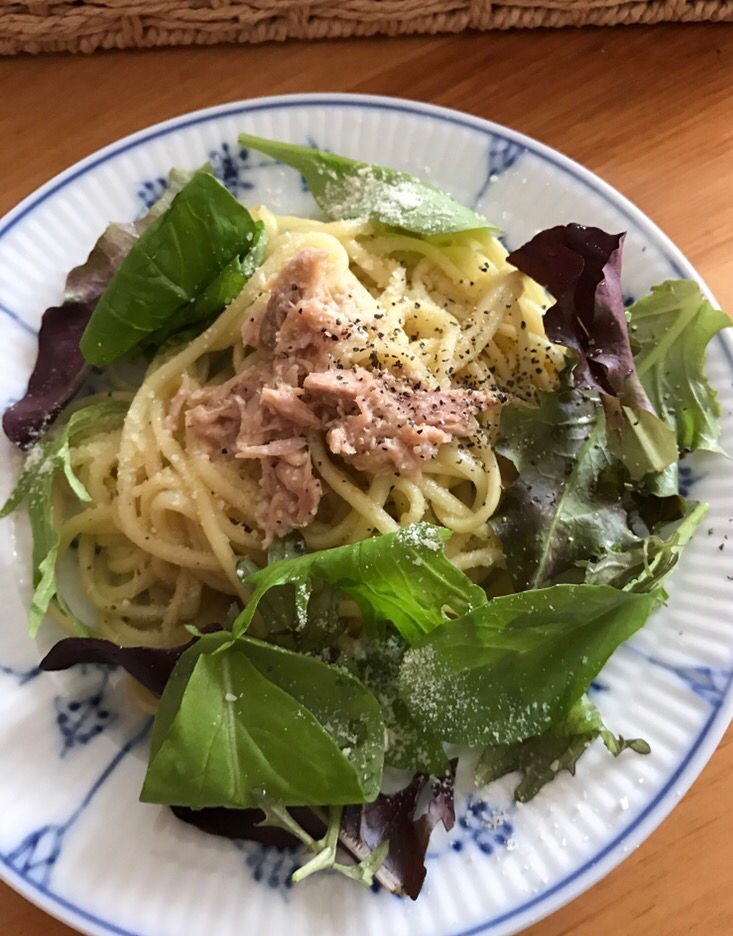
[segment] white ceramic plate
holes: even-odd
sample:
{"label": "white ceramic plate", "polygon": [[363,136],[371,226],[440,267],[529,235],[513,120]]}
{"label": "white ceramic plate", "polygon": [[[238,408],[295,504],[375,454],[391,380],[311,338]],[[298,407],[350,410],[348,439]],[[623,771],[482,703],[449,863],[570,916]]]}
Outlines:
{"label": "white ceramic plate", "polygon": [[[292,936],[453,936],[483,933],[509,935],[566,903],[611,870],[667,815],[710,757],[733,712],[733,649],[728,622],[733,586],[728,549],[733,551],[733,475],[724,458],[691,460],[682,473],[693,497],[712,502],[711,514],[672,577],[669,607],[655,614],[646,629],[614,655],[594,687],[595,699],[613,730],[649,739],[654,753],[645,759],[628,753],[615,761],[595,746],[582,760],[575,780],[564,774],[527,806],[513,807],[510,782],[502,781],[459,802],[459,819],[452,833],[436,832],[431,842],[426,885],[417,903],[361,889],[337,876],[320,876],[294,888],[286,886],[294,855],[210,838],[180,823],[167,810],[137,802],[145,764],[148,722],[129,705],[114,675],[99,666],[57,676],[37,673],[42,649],[25,635],[29,561],[22,525],[0,525],[0,725],[3,769],[0,773],[0,874],[22,894],[85,933],[139,936],[239,936],[264,931]],[[236,146],[238,131],[312,145],[409,171],[432,180],[506,230],[508,244],[517,246],[543,227],[575,220],[627,232],[624,291],[634,298],[668,277],[695,277],[695,272],[663,234],[625,199],[582,167],[524,136],[469,116],[406,101],[352,96],[297,96],[232,104],[184,116],[133,135],[84,160],[39,190],[0,223],[0,406],[21,396],[35,356],[35,335],[43,308],[60,300],[66,271],[83,259],[108,220],[131,220],[158,194],[170,166],[193,168],[209,159],[224,182],[247,203],[265,202],[287,213],[306,213],[314,207],[297,174]],[[709,374],[721,392],[728,449],[733,448],[733,355],[727,338],[718,338],[709,351]],[[0,497],[10,489],[19,461],[3,438]],[[50,627],[41,642],[48,646],[55,637]]]}

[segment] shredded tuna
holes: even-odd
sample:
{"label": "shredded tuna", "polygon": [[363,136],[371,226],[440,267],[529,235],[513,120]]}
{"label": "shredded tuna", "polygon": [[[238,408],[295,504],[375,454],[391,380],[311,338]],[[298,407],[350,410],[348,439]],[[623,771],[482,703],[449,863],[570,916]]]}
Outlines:
{"label": "shredded tuna", "polygon": [[265,312],[259,320],[248,319],[243,325],[242,334],[244,344],[273,354],[304,355],[310,358],[321,353],[328,348],[328,343],[343,336],[347,323],[338,317],[339,303],[328,288],[326,277],[328,253],[308,247],[292,258],[276,279]]}
{"label": "shredded tuna", "polygon": [[199,444],[210,456],[235,454],[242,430],[246,426],[254,442],[260,443],[265,441],[263,419],[266,415],[257,401],[267,373],[261,368],[251,368],[222,385],[189,391],[185,416],[186,427]]}
{"label": "shredded tuna", "polygon": [[261,362],[249,367],[222,385],[198,389],[185,377],[169,408],[169,425],[177,426],[184,412],[187,433],[212,458],[229,457],[259,461],[261,498],[256,515],[267,545],[276,537],[306,525],[314,518],[323,491],[314,471],[305,433],[323,430],[330,450],[360,470],[375,473],[396,470],[409,473],[434,456],[442,444],[475,432],[475,415],[497,403],[495,394],[465,389],[444,390],[413,384],[384,370],[371,371],[361,367],[345,368],[333,358],[334,344],[341,340],[365,339],[367,333],[361,321],[363,314],[348,292],[334,293],[327,282],[328,254],[308,248],[295,256],[274,281],[266,309],[243,324],[242,341],[260,351]]}
{"label": "shredded tuna", "polygon": [[375,474],[396,469],[407,473],[417,470],[423,462],[433,457],[440,446],[456,437],[466,437],[476,428],[473,416],[495,404],[497,398],[492,394],[464,389],[447,390],[416,388],[384,371],[373,373],[360,367],[346,372],[334,370],[308,375],[303,386],[311,395],[324,397],[326,408],[335,407],[336,413],[325,422],[328,446],[333,453],[342,456],[358,469]]}
{"label": "shredded tuna", "polygon": [[299,388],[282,384],[278,387],[264,387],[261,392],[261,402],[272,411],[287,420],[304,428],[320,428],[320,419],[302,399],[302,392]]}
{"label": "shredded tuna", "polygon": [[312,520],[322,495],[321,485],[313,474],[312,461],[304,438],[299,448],[276,457],[267,457],[262,460],[261,488],[263,499],[258,518],[270,539],[275,535],[282,536],[294,529],[304,527]]}

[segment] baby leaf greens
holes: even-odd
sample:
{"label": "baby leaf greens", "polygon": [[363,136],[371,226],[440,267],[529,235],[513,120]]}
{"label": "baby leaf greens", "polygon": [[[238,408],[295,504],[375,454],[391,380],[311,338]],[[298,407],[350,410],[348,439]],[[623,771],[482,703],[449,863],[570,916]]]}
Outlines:
{"label": "baby leaf greens", "polygon": [[338,872],[357,881],[366,886],[371,886],[377,873],[383,865],[389,849],[389,841],[383,841],[361,859],[357,864],[342,864],[336,860],[339,846],[339,837],[341,830],[343,807],[329,807],[329,819],[325,834],[320,840],[316,840],[292,817],[291,811],[265,797],[260,804],[265,816],[264,824],[286,830],[295,838],[304,844],[314,855],[306,864],[294,871],[291,878],[294,883],[298,883],[318,871],[330,869]]}
{"label": "baby leaf greens", "polygon": [[85,629],[69,610],[58,593],[56,582],[56,561],[59,549],[59,535],[53,520],[53,490],[57,475],[63,475],[75,495],[82,501],[89,501],[89,496],[71,469],[70,444],[91,430],[97,430],[105,424],[113,425],[121,420],[129,405],[114,399],[83,408],[74,414],[56,438],[36,446],[27,461],[17,485],[0,512],[0,517],[6,517],[24,502],[31,522],[33,538],[33,583],[34,589],[28,626],[32,638],[37,634],[52,600],[56,599],[84,634]]}
{"label": "baby leaf greens", "polygon": [[39,334],[37,360],[24,397],[3,414],[3,429],[10,440],[25,450],[40,439],[59,414],[81,388],[91,371],[91,367],[80,352],[79,343],[96,303],[137,237],[133,225],[110,224],[97,242],[85,262],[68,274],[63,305],[50,308],[44,313]]}
{"label": "baby leaf greens", "polygon": [[442,548],[450,533],[445,529],[421,523],[379,537],[367,539],[358,543],[275,562],[252,574],[246,565],[239,570],[243,580],[254,589],[249,603],[234,626],[235,633],[241,632],[249,626],[260,601],[272,588],[290,583],[295,587],[297,619],[305,625],[308,603],[315,580],[336,586],[355,600],[364,616],[366,626],[374,634],[384,633],[384,624],[391,622],[407,642],[414,641],[446,620],[445,607],[457,616],[488,601],[485,592],[475,585],[446,558]]}
{"label": "baby leaf greens", "polygon": [[380,222],[422,235],[443,234],[481,228],[497,232],[482,218],[444,192],[408,174],[384,167],[361,162],[314,148],[270,140],[242,133],[239,137],[240,145],[263,153],[299,171],[303,176],[316,201],[329,218],[334,220],[351,219]]}
{"label": "baby leaf greens", "polygon": [[313,658],[245,637],[232,641],[230,636],[220,633],[204,636],[182,655],[165,689],[156,718],[148,770],[142,794],[143,801],[194,807],[220,806],[239,808],[262,806],[262,796],[287,805],[333,805],[368,802],[377,798],[381,784],[384,744],[384,726],[377,701],[352,675]]}
{"label": "baby leaf greens", "polygon": [[638,350],[635,355],[637,372],[645,389],[661,418],[675,431],[678,449],[683,453],[700,449],[712,452],[720,452],[719,402],[704,373],[705,350],[711,339],[723,328],[730,327],[732,321],[726,314],[716,309],[703,297],[697,284],[689,281],[668,281],[653,288],[650,294],[636,302],[629,310],[631,340]]}
{"label": "baby leaf greens", "polygon": [[[70,445],[90,430],[121,421],[128,407],[126,403],[114,399],[83,408],[72,415],[68,422],[55,438],[35,447],[11,496],[0,511],[0,518],[7,516],[24,502],[30,519],[33,541],[33,576],[34,590],[29,619],[29,630],[32,637],[36,635],[52,600],[57,600],[67,612],[71,620],[77,621],[67,608],[57,590],[56,569],[60,540],[53,516],[53,490],[57,476],[62,475],[74,493],[81,501],[88,501],[90,496],[73,473],[70,457]],[[76,622],[80,629],[85,632],[80,623]]]}
{"label": "baby leaf greens", "polygon": [[577,387],[600,391],[607,419],[608,444],[636,481],[649,472],[660,472],[677,460],[678,454],[673,431],[656,414],[637,373],[630,345],[621,288],[621,251],[624,235],[612,235],[596,228],[570,224],[543,231],[508,257],[509,261],[549,290],[556,301],[546,314],[545,325],[548,337],[572,350],[577,357],[574,369]]}
{"label": "baby leaf greens", "polygon": [[142,218],[132,224],[110,224],[92,250],[86,262],[68,274],[63,305],[45,311],[40,329],[37,361],[24,397],[3,414],[3,427],[8,438],[21,448],[28,448],[40,438],[84,384],[94,366],[104,365],[142,344],[151,353],[195,338],[237,294],[262,260],[266,241],[264,229],[207,171],[191,173],[173,169],[163,195]]}
{"label": "baby leaf greens", "polygon": [[574,775],[577,761],[596,738],[600,737],[608,750],[616,757],[627,748],[642,754],[650,753],[649,745],[641,739],[626,740],[611,733],[604,725],[599,711],[587,697],[583,696],[570,710],[565,717],[543,733],[523,741],[486,748],[476,768],[476,784],[481,786],[514,771],[522,771],[523,777],[513,793],[518,802],[528,802],[563,769]]}
{"label": "baby leaf greens", "polygon": [[357,859],[364,860],[384,843],[389,846],[384,863],[375,874],[376,879],[391,892],[417,898],[426,875],[425,858],[432,830],[440,822],[447,831],[454,827],[455,815],[452,778],[435,781],[418,773],[407,787],[391,795],[381,794],[375,802],[358,807],[346,807],[343,812],[340,841]]}
{"label": "baby leaf greens", "polygon": [[45,310],[39,335],[37,360],[24,397],[6,411],[3,417],[3,428],[9,439],[21,448],[27,449],[40,439],[65,407],[82,388],[92,369],[82,354],[79,343],[98,301],[140,234],[165,212],[178,191],[190,180],[192,174],[174,168],[162,196],[143,217],[131,224],[111,223],[97,241],[86,261],[68,274],[63,305]]}
{"label": "baby leaf greens", "polygon": [[250,266],[244,262],[263,236],[263,228],[254,221],[248,211],[208,172],[198,170],[175,196],[167,209],[145,229],[115,274],[96,307],[80,342],[81,351],[90,365],[103,366],[131,350],[157,332],[161,341],[167,340],[174,332],[208,320],[237,294],[247,277]]}
{"label": "baby leaf greens", "polygon": [[628,525],[627,510],[622,501],[624,474],[622,466],[611,455],[606,445],[604,412],[597,398],[574,390],[543,394],[537,408],[519,404],[506,407],[502,414],[498,450],[513,462],[519,473],[491,522],[502,542],[517,589],[537,588],[547,584],[577,561],[601,555],[614,546],[624,551],[636,541]]}
{"label": "baby leaf greens", "polygon": [[[609,447],[605,412],[596,393],[563,386],[558,392],[541,394],[538,407],[510,404],[502,412],[497,450],[512,461],[518,473],[491,522],[504,545],[515,588],[535,588],[562,580],[578,581],[570,570],[589,562],[588,582],[627,582],[640,575],[647,583],[659,580],[662,568],[670,569],[704,512],[677,499],[677,461],[660,474],[635,482],[626,465]],[[675,430],[680,448],[703,447],[714,451],[718,446],[717,401],[703,370],[705,344],[730,320],[707,303],[694,283],[667,282],[630,309],[631,332],[638,347],[636,358],[637,369],[657,407]],[[653,519],[662,503],[661,497],[668,498],[666,516]],[[681,352],[687,335],[691,354]],[[685,523],[673,534],[676,524],[684,519]],[[650,560],[659,575],[650,572]],[[621,577],[614,580],[611,569]]]}
{"label": "baby leaf greens", "polygon": [[659,587],[677,564],[682,550],[692,536],[707,512],[707,505],[682,502],[681,519],[655,524],[651,533],[628,549],[613,548],[597,561],[588,562],[585,573],[585,582],[592,584],[610,584],[616,588],[640,592],[649,592]]}
{"label": "baby leaf greens", "polygon": [[601,585],[560,585],[496,598],[457,621],[444,623],[406,653],[399,679],[400,692],[413,717],[445,740],[472,745],[511,744],[542,733],[563,717],[578,700],[614,650],[642,626],[659,599],[659,594],[636,594]]}

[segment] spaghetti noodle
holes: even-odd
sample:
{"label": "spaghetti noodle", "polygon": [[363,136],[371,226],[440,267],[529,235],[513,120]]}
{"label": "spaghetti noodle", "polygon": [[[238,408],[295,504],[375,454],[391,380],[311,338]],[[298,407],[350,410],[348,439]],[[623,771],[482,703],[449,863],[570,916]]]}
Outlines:
{"label": "spaghetti noodle", "polygon": [[[235,563],[244,557],[262,565],[267,539],[261,517],[261,463],[229,452],[214,454],[201,444],[185,415],[202,391],[228,387],[263,365],[265,350],[244,344],[242,331],[263,320],[279,274],[305,250],[327,255],[326,274],[333,296],[346,296],[360,311],[359,340],[333,341],[328,358],[342,371],[386,374],[389,379],[418,381],[438,392],[492,392],[503,398],[533,399],[539,390],[551,389],[564,354],[545,337],[542,321],[545,293],[532,281],[507,264],[505,248],[486,230],[419,238],[374,224],[351,221],[324,222],[277,216],[262,207],[252,215],[265,223],[268,247],[262,266],[215,322],[192,342],[157,355],[133,396],[124,423],[87,435],[72,446],[71,465],[92,499],[81,505],[67,490],[58,505],[61,553],[76,545],[82,587],[99,616],[98,632],[120,643],[171,645],[186,640],[185,624],[202,625],[225,614],[229,604],[247,599]],[[321,495],[315,515],[301,529],[307,548],[315,550],[341,545],[427,519],[453,531],[446,552],[455,564],[480,582],[502,558],[501,545],[487,523],[501,495],[501,475],[493,447],[500,408],[493,406],[471,417],[471,435],[446,441],[409,473],[384,466],[378,471],[363,470],[329,444],[329,435],[322,427],[307,430],[307,451]]]}

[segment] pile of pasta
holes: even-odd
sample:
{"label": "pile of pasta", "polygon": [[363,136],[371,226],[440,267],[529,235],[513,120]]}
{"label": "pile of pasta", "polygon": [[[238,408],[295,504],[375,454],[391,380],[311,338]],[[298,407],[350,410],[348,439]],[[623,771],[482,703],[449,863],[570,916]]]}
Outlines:
{"label": "pile of pasta", "polygon": [[[329,223],[276,215],[261,207],[252,214],[266,226],[268,248],[262,265],[238,296],[206,331],[189,343],[156,356],[139,386],[117,386],[114,395],[131,400],[122,424],[84,437],[72,449],[72,467],[92,499],[83,505],[61,490],[57,506],[62,553],[75,551],[84,593],[98,615],[97,632],[122,644],[173,645],[189,639],[184,626],[222,620],[234,603],[239,607],[248,595],[235,570],[238,560],[267,561],[255,514],[258,490],[258,464],[252,459],[212,459],[186,437],[185,425],[172,426],[168,411],[185,377],[194,387],[221,384],[256,363],[261,353],[243,345],[242,322],[265,311],[273,278],[300,251],[310,247],[328,253],[330,276],[348,286],[361,307],[378,311],[378,324],[360,358],[347,364],[368,367],[375,353],[384,368],[429,378],[442,389],[468,387],[499,391],[511,399],[529,400],[555,385],[563,353],[545,337],[542,316],[548,299],[542,289],[507,263],[505,248],[486,230],[423,238],[352,220]],[[316,550],[345,544],[425,519],[453,531],[445,551],[451,560],[479,583],[503,560],[501,546],[488,523],[502,496],[501,472],[494,450],[500,407],[479,415],[476,436],[446,443],[414,473],[363,473],[330,453],[323,432],[308,438],[313,467],[325,493],[315,519],[301,531],[308,549]]]}

